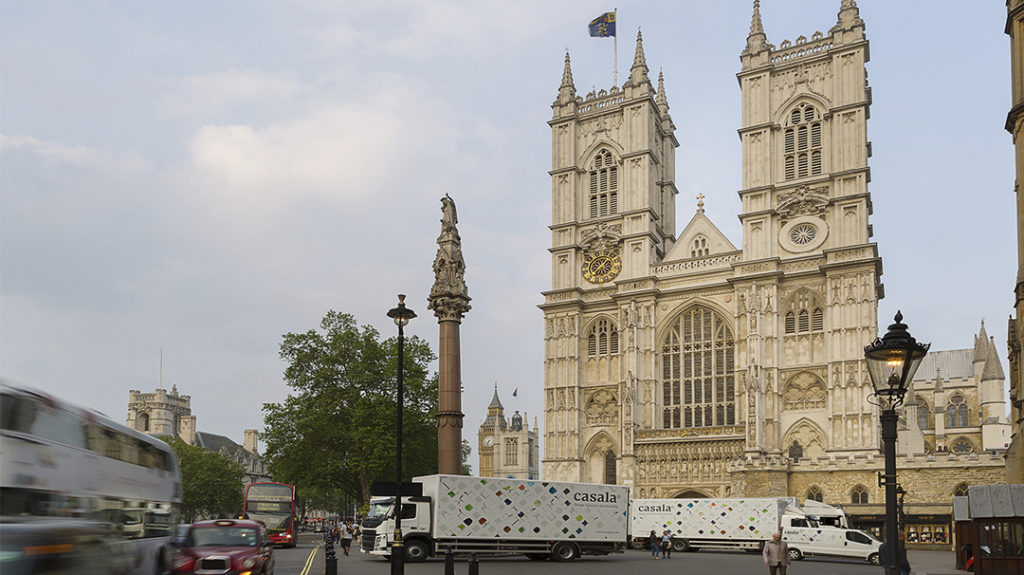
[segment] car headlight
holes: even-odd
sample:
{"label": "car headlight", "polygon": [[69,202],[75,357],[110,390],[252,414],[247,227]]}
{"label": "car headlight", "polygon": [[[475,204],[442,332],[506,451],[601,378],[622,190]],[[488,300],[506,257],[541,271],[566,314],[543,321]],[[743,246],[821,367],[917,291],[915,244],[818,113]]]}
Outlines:
{"label": "car headlight", "polygon": [[249,557],[242,562],[242,567],[247,569],[255,566],[257,562],[257,558],[255,557]]}

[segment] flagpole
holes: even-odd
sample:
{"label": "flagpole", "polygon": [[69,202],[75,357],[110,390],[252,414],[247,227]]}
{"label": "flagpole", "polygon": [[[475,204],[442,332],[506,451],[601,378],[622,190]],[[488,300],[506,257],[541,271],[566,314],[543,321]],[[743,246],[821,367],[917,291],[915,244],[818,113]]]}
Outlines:
{"label": "flagpole", "polygon": [[615,14],[616,26],[616,34],[612,37],[614,38],[613,59],[613,64],[614,68],[613,73],[613,86],[618,87],[617,74],[617,11],[616,7],[613,12]]}

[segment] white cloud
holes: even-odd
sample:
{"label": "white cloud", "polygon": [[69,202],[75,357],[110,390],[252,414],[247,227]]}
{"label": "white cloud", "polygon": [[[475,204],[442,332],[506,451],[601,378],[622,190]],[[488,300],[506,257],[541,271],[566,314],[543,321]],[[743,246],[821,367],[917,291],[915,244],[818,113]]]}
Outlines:
{"label": "white cloud", "polygon": [[54,162],[80,167],[92,168],[100,171],[127,174],[143,171],[148,166],[137,154],[116,152],[111,150],[42,140],[29,136],[10,136],[0,133],[0,153],[8,153],[17,149]]}
{"label": "white cloud", "polygon": [[246,105],[256,105],[286,102],[299,95],[308,92],[309,88],[298,82],[257,70],[243,70],[232,68],[214,73],[195,75],[184,78],[161,99],[160,105],[163,110],[173,115],[218,115]]}

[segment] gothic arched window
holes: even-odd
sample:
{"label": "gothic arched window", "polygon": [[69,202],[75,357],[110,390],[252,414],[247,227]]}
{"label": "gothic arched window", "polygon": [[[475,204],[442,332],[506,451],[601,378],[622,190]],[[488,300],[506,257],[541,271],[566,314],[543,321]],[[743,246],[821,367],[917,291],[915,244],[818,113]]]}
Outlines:
{"label": "gothic arched window", "polygon": [[594,218],[617,213],[618,169],[617,162],[608,149],[602,149],[595,157],[593,167],[589,174],[589,217]]}
{"label": "gothic arched window", "polygon": [[803,456],[803,448],[798,442],[794,441],[789,447],[788,452],[789,457],[795,461],[801,459]]}
{"label": "gothic arched window", "polygon": [[734,342],[729,323],[715,312],[702,307],[694,307],[679,315],[664,341],[662,348],[663,427],[669,428],[709,427],[735,424]]}
{"label": "gothic arched window", "polygon": [[851,502],[854,504],[866,504],[869,502],[868,495],[867,491],[865,487],[861,485],[857,485],[852,491],[851,496]]}
{"label": "gothic arched window", "polygon": [[961,483],[954,488],[953,493],[954,496],[968,496],[968,485],[965,483]]}
{"label": "gothic arched window", "polygon": [[824,498],[822,490],[817,486],[811,486],[807,492],[806,499],[822,502]]}
{"label": "gothic arched window", "polygon": [[968,409],[967,404],[963,396],[958,395],[951,398],[946,409],[946,427],[950,428],[955,427],[968,427]]}
{"label": "gothic arched window", "polygon": [[784,332],[788,334],[818,332],[823,331],[823,309],[815,297],[803,290],[788,303],[788,309],[784,317]]}
{"label": "gothic arched window", "polygon": [[709,256],[709,248],[707,239],[704,235],[699,235],[693,239],[691,243],[691,257],[694,258]]}
{"label": "gothic arched window", "polygon": [[604,459],[604,484],[616,484],[617,475],[616,456],[614,452],[608,451]]}
{"label": "gothic arched window", "polygon": [[149,414],[144,413],[137,416],[137,429],[144,432],[150,432],[150,418]]}
{"label": "gothic arched window", "polygon": [[789,180],[822,174],[822,122],[819,114],[813,106],[806,104],[802,104],[790,112],[788,125],[784,133],[784,145],[785,179]]}
{"label": "gothic arched window", "polygon": [[587,338],[587,352],[588,356],[598,356],[615,355],[619,353],[619,342],[617,329],[609,320],[603,319],[596,322],[592,328]]}
{"label": "gothic arched window", "polygon": [[504,465],[518,465],[518,440],[515,438],[507,438],[504,447],[505,452],[504,461]]}

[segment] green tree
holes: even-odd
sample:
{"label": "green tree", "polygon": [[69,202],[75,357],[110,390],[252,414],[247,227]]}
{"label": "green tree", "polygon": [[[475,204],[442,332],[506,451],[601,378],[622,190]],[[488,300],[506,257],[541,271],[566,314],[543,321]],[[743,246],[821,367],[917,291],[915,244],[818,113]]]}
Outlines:
{"label": "green tree", "polygon": [[[285,334],[279,355],[288,363],[283,376],[292,391],[283,403],[264,403],[265,453],[274,477],[297,486],[333,511],[340,510],[335,506],[346,499],[368,502],[372,482],[395,480],[397,360],[397,336],[381,341],[379,333],[371,326],[358,326],[352,315],[329,311],[321,322],[320,329],[298,334]],[[416,475],[437,473],[437,375],[428,375],[427,365],[436,358],[426,342],[416,337],[406,337],[404,349],[403,482]],[[307,508],[317,508],[316,501],[308,501]]]}
{"label": "green tree", "polygon": [[173,448],[180,464],[182,477],[182,506],[181,513],[184,521],[191,522],[202,518],[225,517],[233,517],[240,513],[242,508],[244,471],[241,466],[228,458],[198,446],[189,445],[176,436],[164,436],[160,438]]}
{"label": "green tree", "polygon": [[472,467],[469,461],[472,451],[471,445],[469,441],[465,439],[462,440],[461,459],[461,471],[463,475],[472,475]]}

